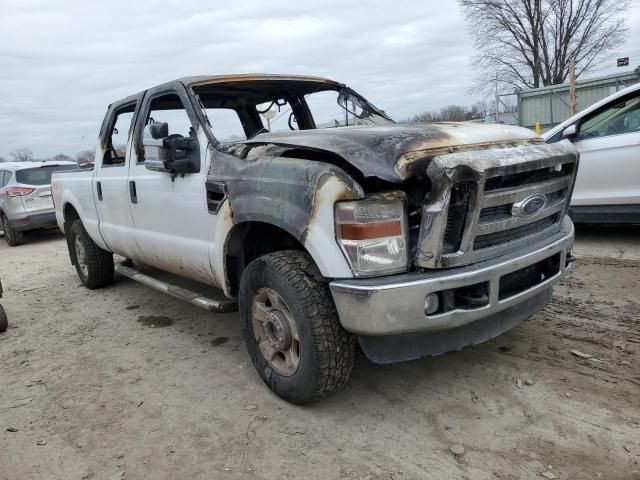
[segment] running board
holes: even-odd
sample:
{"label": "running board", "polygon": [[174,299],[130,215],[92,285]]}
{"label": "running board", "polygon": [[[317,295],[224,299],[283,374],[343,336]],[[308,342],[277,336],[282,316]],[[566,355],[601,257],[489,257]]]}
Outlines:
{"label": "running board", "polygon": [[195,306],[214,312],[220,313],[224,313],[237,311],[237,302],[233,300],[225,300],[219,301],[205,297],[198,293],[167,283],[160,281],[124,264],[124,262],[115,264],[115,271],[122,275],[159,291],[188,302]]}

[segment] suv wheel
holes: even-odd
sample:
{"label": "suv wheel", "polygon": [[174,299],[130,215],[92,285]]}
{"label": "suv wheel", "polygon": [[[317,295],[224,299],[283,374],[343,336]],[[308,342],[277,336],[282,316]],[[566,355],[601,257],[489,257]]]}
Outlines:
{"label": "suv wheel", "polygon": [[240,285],[239,305],[243,324],[243,334],[248,352],[259,375],[275,394],[291,403],[304,404],[327,396],[345,385],[352,371],[355,355],[355,342],[353,336],[342,328],[326,281],[322,278],[309,254],[297,251],[282,251],[263,256],[250,263],[243,273]]}
{"label": "suv wheel", "polygon": [[2,223],[2,228],[4,232],[4,237],[7,243],[11,247],[18,246],[23,242],[24,238],[23,232],[19,232],[14,230],[10,227],[8,219],[5,215],[1,215],[0,219]]}
{"label": "suv wheel", "polygon": [[68,242],[73,253],[73,258],[77,273],[80,279],[85,286],[90,289],[95,289],[105,287],[113,282],[114,272],[113,254],[98,247],[93,241],[86,231],[81,220],[75,220],[69,231],[69,235]]}

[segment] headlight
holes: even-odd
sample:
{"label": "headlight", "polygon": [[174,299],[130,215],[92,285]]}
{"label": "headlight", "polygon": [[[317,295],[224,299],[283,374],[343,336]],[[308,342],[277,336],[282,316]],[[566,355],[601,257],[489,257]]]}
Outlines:
{"label": "headlight", "polygon": [[335,215],[337,240],[350,265],[356,276],[368,276],[404,272],[407,267],[406,222],[404,205],[403,201],[389,200],[363,200],[359,201],[337,202],[335,208]]}

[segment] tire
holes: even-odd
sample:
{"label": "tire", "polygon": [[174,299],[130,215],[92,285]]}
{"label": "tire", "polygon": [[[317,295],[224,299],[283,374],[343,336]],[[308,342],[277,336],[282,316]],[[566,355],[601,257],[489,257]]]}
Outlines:
{"label": "tire", "polygon": [[114,276],[114,269],[113,254],[98,247],[93,241],[86,231],[80,219],[74,221],[69,231],[68,243],[72,252],[72,259],[79,277],[82,282],[87,288],[92,290],[107,286],[113,282]]}
{"label": "tire", "polygon": [[24,236],[23,232],[19,232],[12,229],[9,224],[7,217],[5,215],[1,215],[2,227],[4,234],[5,241],[7,242],[8,246],[13,247],[22,244],[24,240]]}
{"label": "tire", "polygon": [[[304,404],[326,397],[344,386],[350,377],[355,357],[355,337],[340,326],[336,309],[327,283],[320,275],[311,257],[306,253],[290,250],[268,254],[251,262],[243,273],[240,284],[239,303],[243,326],[243,334],[247,350],[258,373],[262,379],[276,395],[294,404]],[[268,337],[277,335],[282,319],[290,321],[290,338],[298,337],[297,343],[284,353],[279,352],[270,360],[264,350],[272,351],[273,344]],[[280,298],[271,302],[273,291]],[[255,320],[254,315],[268,320]]]}
{"label": "tire", "polygon": [[0,306],[0,333],[4,332],[7,330],[8,326],[8,321],[6,313],[1,304]]}

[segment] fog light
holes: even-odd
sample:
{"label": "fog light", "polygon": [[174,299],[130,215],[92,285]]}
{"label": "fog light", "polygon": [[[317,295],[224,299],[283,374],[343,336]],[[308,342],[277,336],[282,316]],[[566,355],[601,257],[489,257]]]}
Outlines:
{"label": "fog light", "polygon": [[431,315],[437,311],[439,307],[439,299],[437,293],[431,293],[425,297],[425,315]]}

